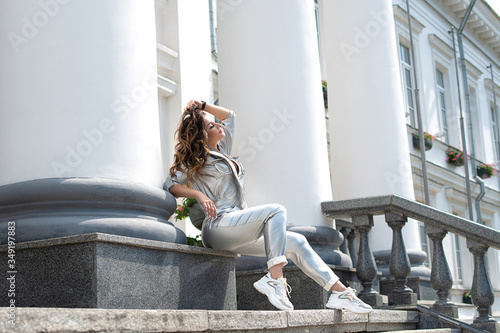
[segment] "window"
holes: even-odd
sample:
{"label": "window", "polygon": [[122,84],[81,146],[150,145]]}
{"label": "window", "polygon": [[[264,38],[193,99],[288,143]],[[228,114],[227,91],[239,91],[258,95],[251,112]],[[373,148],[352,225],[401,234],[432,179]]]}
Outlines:
{"label": "window", "polygon": [[454,238],[455,256],[455,280],[460,284],[462,283],[463,279],[462,265],[461,254],[460,242],[460,238],[458,235],[454,234]]}
{"label": "window", "polygon": [[421,222],[418,222],[419,226],[419,230],[422,250],[427,254],[427,258],[422,264],[428,267],[430,266],[431,258],[431,254],[429,246],[428,239],[425,229],[425,224]]}
{"label": "window", "polygon": [[444,75],[440,70],[436,69],[437,94],[438,103],[440,118],[441,131],[445,132],[444,133],[444,139],[446,143],[449,143],[448,130],[448,118],[446,104],[446,93],[444,81]]}
{"label": "window", "polygon": [[415,109],[414,86],[412,76],[412,67],[409,48],[404,45],[400,42],[400,50],[401,64],[403,84],[404,94],[408,114],[410,123],[411,126],[416,126],[415,117]]}
{"label": "window", "polygon": [[484,161],[485,159],[484,141],[482,133],[482,129],[479,116],[479,112],[477,100],[477,91],[475,87],[469,84],[469,92],[470,110],[466,110],[466,127],[473,129],[467,133],[467,146],[470,156],[477,160]]}

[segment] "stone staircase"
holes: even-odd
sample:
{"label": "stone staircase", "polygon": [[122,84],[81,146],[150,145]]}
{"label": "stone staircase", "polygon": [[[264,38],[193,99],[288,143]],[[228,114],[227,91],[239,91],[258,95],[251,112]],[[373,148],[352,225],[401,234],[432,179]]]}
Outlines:
{"label": "stone staircase", "polygon": [[[342,279],[364,288],[358,296],[372,302],[375,310],[367,315],[354,314],[347,311],[323,309],[325,293],[319,286],[309,286],[296,271],[296,267],[285,267],[290,284],[299,286],[294,293],[297,310],[289,312],[269,310],[262,306],[246,309],[242,306],[241,297],[253,299],[251,295],[246,296],[240,289],[253,290],[249,284],[264,272],[234,271],[234,254],[178,244],[99,233],[93,233],[42,240],[27,241],[16,244],[16,263],[15,298],[0,294],[0,332],[263,332],[395,332],[399,331],[444,332],[499,332],[498,323],[490,320],[488,313],[493,302],[482,298],[481,294],[489,295],[488,283],[478,282],[473,294],[474,305],[484,313],[477,318],[488,320],[471,326],[445,315],[447,309],[457,307],[447,302],[448,291],[441,280],[437,280],[438,291],[442,291],[438,301],[423,306],[418,304],[411,290],[381,295],[377,292],[378,271],[367,243],[367,237],[361,238],[356,270],[351,268],[344,271],[332,267]],[[353,222],[352,227],[366,236],[372,225],[372,215],[383,214],[394,226],[393,249],[390,261],[398,267],[408,262],[397,258],[407,256],[400,232],[407,216],[428,222],[435,230],[435,249],[440,249],[442,229],[470,238],[479,263],[484,262],[484,250],[490,247],[500,249],[500,232],[453,216],[449,216],[405,199],[391,196],[324,204],[323,211],[331,217],[351,215]],[[0,261],[7,262],[8,246],[3,244],[0,248]],[[0,273],[0,289],[7,290],[5,270]],[[480,264],[475,270],[486,281],[485,271]],[[317,304],[304,304],[311,297],[322,301]],[[397,273],[396,278],[406,283],[407,277]],[[440,262],[433,262],[434,269],[446,260],[442,257]],[[16,307],[8,307],[14,298]],[[392,257],[401,250],[403,255]],[[361,277],[355,282],[354,275]],[[301,295],[300,290],[308,291]]]}
{"label": "stone staircase", "polygon": [[368,315],[355,314],[348,311],[338,310],[297,310],[288,312],[282,311],[205,310],[154,310],[132,309],[94,309],[72,308],[0,308],[0,317],[6,319],[15,317],[15,326],[8,320],[0,320],[0,332],[24,333],[39,332],[53,333],[88,332],[253,332],[306,332],[310,333],[337,332],[442,332],[450,333],[467,332],[485,332],[447,317],[444,321],[439,321],[439,314],[435,313],[429,316],[429,311],[417,306],[398,309],[377,309]]}
{"label": "stone staircase", "polygon": [[[17,332],[21,333],[40,332],[179,332],[321,332],[374,332],[417,329],[419,321],[419,311],[391,310],[374,310],[371,314],[361,315],[339,310],[297,310],[289,312],[281,311],[245,311],[181,310],[135,310],[113,309],[80,309],[58,308],[16,308],[16,326],[11,326],[6,320],[0,321],[0,331],[5,332]],[[1,308],[0,317],[9,318],[9,308]]]}

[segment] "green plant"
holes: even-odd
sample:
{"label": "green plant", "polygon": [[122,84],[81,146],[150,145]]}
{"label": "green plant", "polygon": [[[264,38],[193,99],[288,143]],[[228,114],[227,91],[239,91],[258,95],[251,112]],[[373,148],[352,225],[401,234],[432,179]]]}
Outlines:
{"label": "green plant", "polygon": [[189,208],[195,204],[197,202],[195,198],[184,198],[181,205],[178,205],[176,210],[175,213],[175,217],[174,217],[176,221],[185,219],[190,216],[189,215]]}
{"label": "green plant", "polygon": [[204,247],[203,243],[201,239],[201,235],[196,235],[198,236],[194,237],[187,236],[187,244],[193,246]]}
{"label": "green plant", "polygon": [[446,155],[447,153],[446,161],[451,164],[457,166],[463,166],[464,164],[464,155],[462,151],[458,149],[451,147],[447,149]]}
{"label": "green plant", "polygon": [[[424,135],[424,139],[427,140],[431,141],[435,139],[435,136],[424,131],[423,133]],[[419,139],[419,134],[417,133],[412,133],[412,136],[416,138],[417,139]]]}
{"label": "green plant", "polygon": [[468,291],[464,291],[463,298],[463,303],[470,304],[472,304],[471,292],[469,289]]}
{"label": "green plant", "polygon": [[[433,139],[436,137],[424,131],[423,133],[424,135],[424,141],[425,149],[426,151],[431,149],[433,145]],[[412,133],[412,139],[413,145],[415,148],[420,149],[420,144],[419,133]]]}
{"label": "green plant", "polygon": [[478,176],[484,179],[486,179],[492,177],[492,176],[497,174],[497,172],[493,165],[491,164],[480,163],[477,167],[477,170]]}
{"label": "green plant", "polygon": [[322,87],[324,103],[324,107],[327,108],[328,108],[328,99],[327,86],[327,82],[324,80],[322,80],[321,83],[322,83]]}

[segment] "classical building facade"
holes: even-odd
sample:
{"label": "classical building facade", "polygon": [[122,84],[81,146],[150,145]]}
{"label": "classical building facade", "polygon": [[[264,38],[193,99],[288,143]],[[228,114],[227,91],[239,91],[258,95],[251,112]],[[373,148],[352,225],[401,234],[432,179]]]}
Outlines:
{"label": "classical building facade", "polygon": [[[252,204],[278,200],[289,207],[290,224],[309,225],[332,225],[318,215],[317,202],[330,198],[341,199],[395,193],[425,203],[427,190],[431,206],[498,229],[500,225],[500,183],[498,175],[483,179],[485,192],[480,199],[481,187],[474,169],[481,163],[490,164],[498,170],[499,155],[498,100],[500,93],[500,18],[485,1],[477,1],[462,33],[465,67],[462,67],[456,33],[469,3],[465,1],[410,1],[412,35],[410,36],[406,1],[363,2],[358,4],[321,1],[275,3],[220,0],[205,2],[184,10],[182,1],[156,1],[158,48],[159,56],[169,54],[173,65],[170,71],[163,72],[176,92],[166,93],[169,88],[160,89],[160,115],[165,118],[163,138],[170,139],[176,118],[184,103],[194,97],[214,101],[238,111],[239,130],[235,154],[240,156],[247,167],[247,190]],[[472,284],[472,257],[467,249],[465,239],[449,234],[443,242],[454,280],[452,299],[459,303]],[[405,227],[405,241],[408,249],[423,250],[431,256],[424,226],[414,222]],[[464,166],[456,166],[446,161],[448,149],[463,150],[461,119],[465,124],[466,148],[469,155],[470,197],[469,201]],[[417,112],[421,113],[422,130],[434,136],[432,149],[425,151],[427,181],[424,181],[421,151],[415,147],[413,135],[419,133]],[[500,297],[499,258],[496,250],[489,250],[487,263],[496,298]],[[386,234],[391,231],[380,220],[371,235],[373,251],[387,249]],[[165,171],[170,162],[171,145],[163,145]],[[327,84],[328,101],[321,99],[320,79]],[[325,113],[328,148],[325,147],[321,120]],[[467,72],[468,93],[464,89],[463,69]],[[272,190],[262,191],[264,184],[272,184]],[[184,39],[187,49],[195,46],[195,50],[182,51]],[[324,186],[330,173],[331,189]],[[329,157],[329,170],[325,170],[327,152]],[[183,60],[192,65],[183,68]],[[497,301],[493,311],[498,315]]]}
{"label": "classical building facade", "polygon": [[[483,163],[499,169],[500,37],[500,18],[484,0],[477,0],[461,35],[463,48],[459,47],[456,33],[469,4],[466,0],[410,0],[411,33],[409,27],[407,2],[395,0],[345,2],[329,0],[140,0],[126,1],[35,0],[0,4],[0,31],[4,37],[0,46],[0,96],[0,186],[11,186],[33,180],[60,179],[88,179],[98,189],[101,184],[94,179],[110,179],[123,185],[106,184],[107,188],[124,187],[123,202],[130,199],[126,194],[140,186],[146,206],[153,197],[161,201],[163,194],[159,192],[172,162],[175,128],[185,103],[194,98],[234,109],[237,115],[237,136],[232,154],[238,155],[246,168],[247,199],[250,205],[273,202],[287,206],[290,225],[334,227],[336,222],[323,217],[320,202],[387,194],[398,194],[500,230],[500,177],[478,178],[476,168]],[[472,258],[463,239],[450,234],[445,239],[445,250],[453,276],[452,300],[459,302],[472,285]],[[411,220],[402,230],[408,250],[431,254],[423,225]],[[496,250],[488,251],[487,264],[496,299],[492,314],[500,316],[500,259]],[[374,252],[391,249],[387,237],[392,231],[378,219],[370,235]],[[466,150],[471,158],[463,167],[446,161],[449,149]],[[419,133],[419,126],[433,137],[431,150],[415,148],[413,136]],[[154,212],[138,218],[143,222],[160,221],[173,211],[155,206]],[[191,236],[196,232],[187,222],[173,222]],[[144,236],[154,239],[157,231]]]}

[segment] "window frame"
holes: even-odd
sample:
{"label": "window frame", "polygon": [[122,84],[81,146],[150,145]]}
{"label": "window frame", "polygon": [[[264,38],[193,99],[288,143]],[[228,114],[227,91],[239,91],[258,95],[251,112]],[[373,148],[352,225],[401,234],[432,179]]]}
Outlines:
{"label": "window frame", "polygon": [[[398,50],[400,70],[402,89],[404,105],[405,105],[405,111],[407,114],[407,123],[413,127],[417,127],[416,116],[416,103],[415,84],[413,68],[413,64],[411,62],[411,49],[408,42],[404,38],[400,38],[398,45]],[[403,55],[403,47],[408,50],[408,55],[410,63],[405,62]],[[411,96],[413,104],[411,107],[408,96]],[[407,85],[408,81],[410,82],[410,86]],[[411,93],[407,92],[411,89]],[[408,79],[407,75],[409,75],[409,81]]]}

